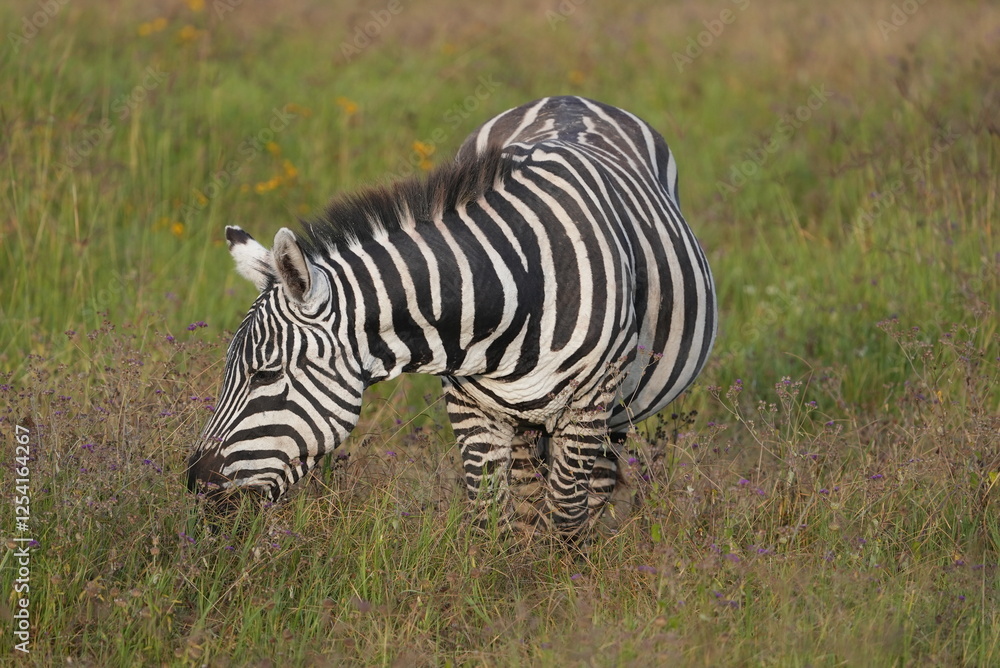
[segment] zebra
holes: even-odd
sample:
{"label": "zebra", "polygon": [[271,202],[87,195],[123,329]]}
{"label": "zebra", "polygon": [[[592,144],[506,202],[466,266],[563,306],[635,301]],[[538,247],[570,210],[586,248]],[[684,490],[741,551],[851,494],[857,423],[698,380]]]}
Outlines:
{"label": "zebra", "polygon": [[[318,219],[303,223],[303,235],[280,228],[270,251],[238,226],[227,226],[225,234],[237,271],[260,291],[228,347],[224,383],[216,408],[188,461],[188,488],[219,496],[235,489],[254,489],[275,502],[346,438],[359,420],[364,388],[410,371],[440,375],[447,410],[462,458],[466,489],[478,522],[496,508],[502,518],[510,518],[538,470],[545,473],[535,520],[566,537],[580,536],[598,515],[616,486],[617,460],[629,428],[667,406],[693,382],[705,365],[718,330],[715,286],[705,253],[680,212],[677,165],[662,135],[632,113],[580,96],[543,98],[502,113],[483,124],[464,141],[455,159],[425,176],[373,187],[333,200]],[[541,448],[529,437],[541,433]]]}

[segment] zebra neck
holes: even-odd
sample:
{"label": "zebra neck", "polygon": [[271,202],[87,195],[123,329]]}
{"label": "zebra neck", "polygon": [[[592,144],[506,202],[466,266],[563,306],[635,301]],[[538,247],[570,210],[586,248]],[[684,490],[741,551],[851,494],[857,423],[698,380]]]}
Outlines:
{"label": "zebra neck", "polygon": [[521,339],[530,319],[518,303],[523,286],[509,268],[512,263],[474,223],[464,209],[446,214],[443,219],[417,223],[341,250],[334,259],[344,287],[353,294],[353,329],[361,362],[372,382],[393,378],[401,373],[412,372],[462,376],[509,372],[503,366],[509,346]]}

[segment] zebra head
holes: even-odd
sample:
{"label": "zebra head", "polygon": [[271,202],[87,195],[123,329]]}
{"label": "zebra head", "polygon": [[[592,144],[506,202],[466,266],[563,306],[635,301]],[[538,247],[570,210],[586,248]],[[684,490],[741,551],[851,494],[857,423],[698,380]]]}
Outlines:
{"label": "zebra head", "polygon": [[277,231],[271,252],[238,227],[226,227],[226,238],[238,271],[261,291],[228,347],[223,387],[214,413],[188,462],[188,486],[193,492],[205,488],[213,498],[226,489],[238,488],[256,490],[275,500],[307,473],[324,454],[339,446],[358,420],[364,383],[360,366],[343,342],[348,341],[342,308],[338,307],[333,280],[329,272],[313,261],[288,228]]}

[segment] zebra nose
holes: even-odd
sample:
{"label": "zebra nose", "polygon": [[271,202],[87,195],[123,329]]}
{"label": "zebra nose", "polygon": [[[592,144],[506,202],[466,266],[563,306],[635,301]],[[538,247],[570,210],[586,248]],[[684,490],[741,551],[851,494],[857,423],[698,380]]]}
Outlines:
{"label": "zebra nose", "polygon": [[217,450],[195,451],[188,460],[188,475],[187,486],[189,491],[196,492],[219,488],[228,480],[220,473],[224,463],[224,458]]}

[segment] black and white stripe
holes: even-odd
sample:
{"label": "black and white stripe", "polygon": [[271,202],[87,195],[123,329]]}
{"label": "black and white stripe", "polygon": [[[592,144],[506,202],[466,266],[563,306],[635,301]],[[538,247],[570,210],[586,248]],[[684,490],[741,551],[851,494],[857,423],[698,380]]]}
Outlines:
{"label": "black and white stripe", "polygon": [[[576,532],[601,506],[615,486],[615,448],[631,425],[656,413],[689,386],[705,364],[716,333],[716,302],[711,273],[701,248],[679,211],[676,163],[661,136],[631,113],[578,97],[545,98],[496,116],[467,139],[454,163],[432,172],[426,181],[408,181],[334,201],[321,221],[309,224],[303,239],[282,228],[270,252],[237,227],[227,228],[227,238],[239,271],[262,290],[229,349],[225,384],[218,408],[190,462],[189,481],[260,489],[276,500],[327,452],[338,446],[357,422],[364,386],[410,371],[442,375],[449,414],[462,451],[469,497],[483,510],[496,503],[505,510],[544,490],[543,515],[565,534]],[[537,470],[544,472],[544,484],[528,490]],[[541,447],[528,436],[541,434]]]}

